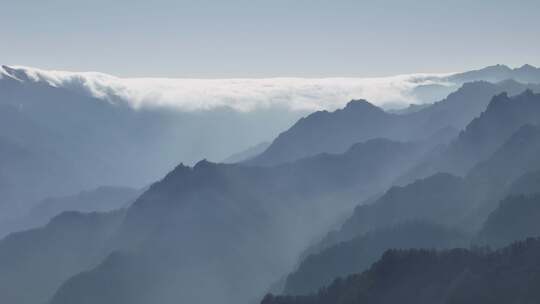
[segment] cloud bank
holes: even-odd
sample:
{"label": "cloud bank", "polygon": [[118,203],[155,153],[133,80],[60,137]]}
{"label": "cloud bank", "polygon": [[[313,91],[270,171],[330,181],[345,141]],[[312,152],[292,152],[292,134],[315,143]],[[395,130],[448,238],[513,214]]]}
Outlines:
{"label": "cloud bank", "polygon": [[413,92],[418,86],[435,85],[452,86],[446,81],[448,74],[414,74],[372,78],[291,78],[233,79],[182,79],[160,78],[121,78],[102,73],[92,72],[72,72],[48,70],[19,66],[1,66],[0,75],[27,82],[45,82],[52,86],[66,88],[112,102],[124,102],[138,109],[152,107],[168,107],[184,111],[201,111],[227,107],[237,111],[246,112],[271,108],[278,108],[295,111],[333,110],[343,106],[352,99],[365,99],[379,106],[402,104],[403,105],[423,103]]}

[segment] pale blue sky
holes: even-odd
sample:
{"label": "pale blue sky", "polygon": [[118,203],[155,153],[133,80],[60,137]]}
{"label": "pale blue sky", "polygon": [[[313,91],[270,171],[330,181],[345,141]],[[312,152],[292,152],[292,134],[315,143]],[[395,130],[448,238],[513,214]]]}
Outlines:
{"label": "pale blue sky", "polygon": [[540,0],[511,1],[487,0],[436,1],[432,0],[402,1],[333,1],[303,0],[189,1],[51,0],[0,0],[0,63],[33,66],[48,69],[63,69],[81,71],[93,70],[124,76],[206,77],[341,76],[381,76],[415,72],[451,72],[498,63],[515,66],[527,63],[540,66]]}

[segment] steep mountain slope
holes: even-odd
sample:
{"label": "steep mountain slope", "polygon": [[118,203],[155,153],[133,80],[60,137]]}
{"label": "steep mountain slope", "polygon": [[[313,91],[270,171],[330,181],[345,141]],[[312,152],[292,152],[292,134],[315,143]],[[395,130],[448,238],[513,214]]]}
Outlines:
{"label": "steep mountain slope", "polygon": [[279,135],[265,152],[248,163],[261,164],[274,164],[289,161],[324,152],[335,153],[340,153],[344,151],[354,143],[361,142],[371,138],[384,137],[389,138],[390,132],[385,127],[392,123],[392,115],[364,100],[353,100],[344,108],[331,113],[326,111],[317,112],[301,119],[287,131]]}
{"label": "steep mountain slope", "polygon": [[540,94],[534,94],[530,89],[511,98],[505,92],[493,97],[486,110],[478,117],[471,121],[455,140],[450,143],[447,148],[431,155],[432,156],[420,164],[403,179],[408,180],[429,175],[438,172],[447,172],[458,175],[464,175],[476,164],[487,159],[517,130],[525,124],[540,124]]}
{"label": "steep mountain slope", "polygon": [[27,304],[42,303],[51,296],[61,283],[71,276],[97,264],[104,257],[103,253],[107,251],[107,240],[118,227],[123,217],[123,210],[105,214],[83,214],[75,212],[66,212],[56,217],[45,227],[12,234],[0,241],[0,302]]}
{"label": "steep mountain slope", "polygon": [[[103,185],[119,185],[135,187],[143,187],[160,178],[181,161],[192,164],[205,157],[220,160],[234,152],[241,146],[246,146],[272,137],[300,117],[304,112],[288,112],[269,109],[251,113],[243,113],[225,108],[198,112],[183,112],[172,109],[156,108],[135,109],[124,102],[100,99],[81,93],[79,88],[85,84],[74,80],[70,87],[56,87],[42,81],[35,82],[24,70],[11,69],[0,78],[0,138],[12,141],[29,152],[29,165],[22,170],[15,165],[2,168],[2,179],[10,185],[9,192],[4,192],[0,201],[0,214],[7,217],[14,205],[24,211],[46,197],[68,195]],[[10,163],[17,163],[6,159]]]}
{"label": "steep mountain slope", "polygon": [[390,250],[366,272],[335,280],[332,284],[313,295],[305,296],[276,296],[268,295],[261,304],[290,304],[297,303],[308,304],[315,303],[319,304],[378,303],[412,303],[425,304],[442,303],[446,304],[477,303],[535,303],[540,301],[540,294],[536,287],[540,281],[540,239],[529,239],[490,253],[460,249],[456,249],[445,251],[413,250]]}
{"label": "steep mountain slope", "polygon": [[0,234],[24,230],[44,225],[55,216],[66,211],[75,211],[88,213],[91,212],[104,212],[123,208],[134,201],[142,191],[126,187],[103,186],[89,191],[84,191],[77,194],[63,197],[54,197],[48,198],[42,201],[21,217],[11,221],[6,221],[0,225]]}
{"label": "steep mountain slope", "polygon": [[[387,249],[394,248],[412,248],[459,247],[468,245],[468,238],[453,231],[444,229],[435,225],[419,222],[412,222],[374,231],[337,244],[305,258],[296,271],[289,275],[283,293],[294,295],[313,293],[322,287],[330,283],[334,278],[364,271],[373,262]],[[491,213],[473,241],[474,245],[498,247],[506,246],[515,241],[540,235],[540,197],[538,184],[536,184],[536,194],[511,196],[503,200],[495,210]],[[526,181],[523,176],[517,181]],[[527,173],[527,177],[536,177]],[[527,187],[525,193],[532,189]]]}
{"label": "steep mountain slope", "polygon": [[471,209],[467,217],[459,224],[473,230],[479,229],[490,213],[497,208],[498,202],[510,194],[522,194],[535,193],[534,187],[534,180],[530,181],[521,188],[524,192],[515,192],[520,189],[516,183],[526,181],[528,172],[540,170],[540,126],[523,125],[490,157],[486,160],[479,163],[470,170],[465,178],[469,187],[469,193],[472,199]]}
{"label": "steep mountain slope", "polygon": [[417,220],[425,220],[436,223],[452,226],[470,210],[469,188],[463,179],[447,174],[440,173],[401,187],[397,186],[391,188],[373,202],[357,206],[352,214],[338,230],[329,232],[322,240],[309,248],[304,254],[315,253],[341,242],[350,240],[355,237],[363,235],[368,232],[393,226],[405,222]]}
{"label": "steep mountain slope", "polygon": [[440,126],[448,126],[460,130],[467,126],[471,121],[485,111],[491,101],[493,96],[505,92],[509,95],[514,95],[519,94],[528,89],[532,90],[540,93],[540,84],[530,84],[526,85],[512,80],[507,80],[496,83],[492,83],[483,81],[477,81],[463,84],[459,89],[452,93],[442,100],[431,105],[419,111],[407,115],[407,120],[422,122],[418,127],[421,130],[425,128],[435,129]]}
{"label": "steep mountain slope", "polygon": [[[433,209],[426,212],[434,214],[443,210],[448,205],[465,205],[461,212],[452,216],[450,212],[443,212],[450,217],[444,222],[454,226],[465,227],[463,218],[468,219],[464,222],[475,222],[473,226],[482,227],[473,243],[499,247],[520,239],[540,235],[538,223],[538,210],[540,210],[537,194],[528,197],[520,196],[507,198],[498,207],[494,204],[508,194],[535,193],[539,191],[537,174],[540,163],[540,128],[528,125],[524,125],[515,132],[490,158],[474,167],[463,181],[460,188],[455,188],[454,195],[446,202],[435,196],[430,199]],[[347,242],[331,246],[317,254],[305,258],[297,272],[290,274],[296,281],[284,290],[291,294],[300,294],[308,291],[315,292],[324,280],[328,281],[333,276],[344,275],[353,269],[357,269],[354,261],[361,257],[352,245],[356,240],[361,239],[367,234],[361,234],[371,229],[369,225],[373,216],[370,210],[379,204],[385,205],[392,189],[373,204],[357,207],[355,213],[337,233],[330,234],[319,246],[318,250],[351,236],[357,234],[358,236]],[[402,188],[407,191],[394,195],[394,200],[403,204],[422,201],[425,193],[447,197],[447,192],[443,192],[436,186],[420,188],[417,182]],[[403,210],[392,205],[389,210],[381,213],[388,215],[391,221],[401,218]],[[371,227],[387,223],[388,219],[375,217]],[[400,247],[401,241],[395,240],[385,248]],[[429,209],[423,206],[416,216],[425,217],[424,210]],[[425,179],[429,182],[441,174]],[[447,181],[442,181],[442,185],[452,185]],[[519,107],[523,104],[515,103],[513,107]],[[319,284],[309,285],[311,281]],[[412,203],[411,210],[417,205]],[[324,268],[324,273],[317,270]],[[310,290],[305,286],[312,286]]]}
{"label": "steep mountain slope", "polygon": [[[272,168],[216,164],[203,161],[193,167],[179,166],[160,182],[153,185],[131,207],[116,239],[123,254],[115,255],[90,272],[76,276],[65,283],[53,299],[51,303],[171,303],[183,302],[202,303],[217,301],[224,303],[238,303],[256,299],[270,284],[292,267],[298,254],[310,240],[327,229],[359,199],[375,192],[403,170],[403,166],[418,157],[421,151],[416,145],[396,143],[386,140],[373,140],[352,147],[348,152],[342,155],[325,154]],[[113,290],[101,283],[105,279],[113,286],[124,286]],[[146,285],[144,289],[136,287],[142,284]],[[154,278],[147,283],[144,278]],[[131,273],[141,273],[135,277]]]}
{"label": "steep mountain slope", "polygon": [[[18,246],[32,246],[32,253],[39,253],[52,240],[67,241],[56,245],[52,255],[31,256],[36,262],[18,261],[25,255],[6,255],[5,264],[47,266],[43,273],[53,272],[52,281],[42,284],[43,277],[28,280],[32,274],[28,269],[14,268],[12,272],[22,277],[18,282],[29,282],[24,288],[40,285],[25,301],[31,304],[52,296],[51,303],[115,303],[243,303],[257,299],[269,284],[292,269],[300,252],[309,244],[325,232],[360,201],[377,195],[374,203],[356,208],[355,214],[343,227],[343,235],[336,235],[328,245],[379,229],[383,229],[412,220],[428,220],[449,225],[460,222],[485,190],[499,187],[503,190],[530,169],[526,165],[535,162],[537,142],[535,127],[521,127],[526,123],[536,122],[537,107],[524,101],[515,103],[531,113],[509,111],[510,128],[494,128],[494,133],[484,132],[490,125],[505,122],[506,116],[501,115],[489,123],[482,124],[501,111],[490,109],[455,142],[465,142],[469,133],[482,138],[479,142],[482,147],[470,154],[475,161],[487,159],[485,163],[475,166],[465,178],[439,173],[403,187],[395,187],[378,197],[399,176],[422,157],[448,125],[460,125],[471,112],[463,112],[465,101],[454,108],[457,114],[446,120],[446,110],[437,113],[400,115],[388,114],[365,102],[355,101],[340,112],[313,114],[318,122],[301,122],[309,126],[302,130],[313,144],[312,149],[319,149],[317,141],[328,142],[343,149],[343,154],[320,154],[286,162],[272,167],[216,164],[201,160],[194,168],[180,165],[142,195],[128,210],[118,227],[98,224],[93,228],[78,229],[86,216],[76,217],[50,236],[38,236],[30,242],[6,242],[5,252],[21,252]],[[421,144],[400,143],[385,139],[372,139],[353,145],[348,140],[362,140],[376,135],[388,137],[429,138],[430,142]],[[382,126],[372,134],[357,132],[356,127],[373,118]],[[74,254],[66,260],[66,268],[52,269],[63,250]],[[161,139],[125,147],[140,153],[147,150],[136,150],[140,144],[154,151]],[[5,296],[8,302],[17,301],[22,291],[17,286]],[[500,90],[500,85],[481,83],[462,88],[462,92],[477,85],[488,90]],[[482,216],[492,210],[484,197],[479,206]],[[317,128],[319,117],[323,123],[322,134],[311,134],[312,124]],[[511,100],[537,99],[537,95],[528,92]],[[332,117],[337,114],[351,125],[336,123]],[[117,134],[108,138],[107,146],[125,135]],[[415,128],[405,128],[401,121],[414,121]],[[292,149],[283,156],[304,154]],[[333,138],[340,130],[349,138]],[[84,253],[71,249],[70,245],[85,248]],[[439,129],[428,128],[439,123],[445,126]],[[50,125],[52,131],[59,132],[60,126]],[[480,191],[472,191],[468,181],[476,181],[472,186]],[[163,114],[169,123],[176,117]],[[434,278],[434,282],[447,283],[446,279]],[[105,147],[103,151],[111,152],[116,146]],[[145,137],[151,138],[155,130],[149,130]],[[436,296],[428,295],[425,300],[436,300]],[[355,120],[358,115],[366,115],[362,121]],[[101,215],[92,215],[99,221],[105,218]],[[125,165],[134,159],[125,158]],[[296,141],[292,140],[287,144],[296,145]],[[39,231],[50,231],[48,226]],[[484,178],[496,175],[493,180]],[[360,114],[347,116],[356,111]]]}
{"label": "steep mountain slope", "polygon": [[513,182],[508,188],[507,195],[517,195],[521,194],[526,195],[534,194],[540,192],[540,170],[535,170],[537,171],[532,170],[524,174]]}
{"label": "steep mountain slope", "polygon": [[334,278],[361,272],[368,269],[370,265],[380,258],[385,251],[392,248],[453,248],[467,245],[468,238],[463,234],[453,230],[432,223],[420,221],[411,221],[388,228],[379,229],[338,244],[326,249],[319,253],[308,256],[299,266],[297,270],[288,276],[283,293],[294,295],[308,294],[313,293],[332,282]]}
{"label": "steep mountain slope", "polygon": [[[511,68],[505,65],[498,65],[490,66],[480,69],[454,74],[441,78],[444,84],[437,83],[421,85],[417,87],[413,90],[413,95],[420,100],[431,102],[437,100],[441,100],[451,93],[455,91],[462,85],[469,82],[474,82],[481,81],[494,83],[510,81],[523,83],[536,84],[540,83],[540,69],[527,64],[517,68]],[[400,113],[415,112],[425,107],[427,104],[412,105],[408,108],[399,111]]]}
{"label": "steep mountain slope", "polygon": [[454,220],[466,211],[470,203],[467,199],[464,199],[463,193],[466,193],[467,186],[461,178],[441,173],[415,182],[403,187],[394,187],[389,190],[378,200],[374,204],[358,206],[355,210],[356,217],[351,221],[346,222],[342,229],[352,231],[356,234],[366,232],[376,228],[391,226],[400,222],[417,219],[430,219],[437,223],[452,224]]}
{"label": "steep mountain slope", "polygon": [[269,142],[262,142],[254,146],[249,147],[249,148],[239,152],[237,152],[231,155],[223,160],[222,163],[237,163],[248,160],[258,155],[268,148],[270,144]]}
{"label": "steep mountain slope", "polygon": [[[524,125],[515,132],[490,158],[485,161],[481,162],[471,169],[467,175],[467,179],[471,185],[474,185],[476,194],[476,201],[480,203],[493,201],[493,198],[499,199],[517,187],[515,183],[525,174],[531,171],[540,170],[540,126]],[[487,204],[491,209],[495,206]]]}
{"label": "steep mountain slope", "polygon": [[484,159],[488,156],[505,141],[507,140],[512,133],[524,124],[538,124],[540,121],[540,95],[528,90],[523,93],[511,98],[506,94],[502,94],[493,98],[486,110],[482,115],[471,122],[452,147],[450,153],[465,154],[471,154],[476,159]]}
{"label": "steep mountain slope", "polygon": [[529,196],[522,195],[510,197],[502,201],[497,209],[492,212],[478,235],[476,242],[480,244],[485,244],[493,246],[504,246],[518,239],[524,239],[528,237],[535,237],[540,235],[540,195],[537,194]]}
{"label": "steep mountain slope", "polygon": [[[471,168],[464,178],[438,173],[411,183],[401,187],[393,187],[376,200],[368,204],[358,206],[353,213],[337,231],[330,232],[323,240],[311,247],[307,252],[316,252],[324,248],[377,228],[394,225],[400,221],[414,219],[425,219],[452,226],[458,226],[467,231],[473,232],[480,228],[487,216],[496,208],[496,204],[516,187],[515,182],[526,173],[535,170],[540,170],[540,128],[526,124],[532,121],[540,120],[540,96],[527,92],[510,99],[504,95],[498,96],[481,116],[472,122],[454,143],[440,154],[445,155],[452,155],[449,151],[454,152],[457,147],[466,147],[472,156],[488,154],[487,150],[492,150],[491,154]],[[446,168],[450,164],[443,158],[439,158],[440,163],[434,162],[436,168]],[[504,103],[505,110],[501,112],[497,103]],[[468,140],[476,137],[478,141]],[[490,149],[483,147],[488,145]]]}
{"label": "steep mountain slope", "polygon": [[494,95],[504,92],[511,94],[520,93],[528,87],[540,92],[540,85],[525,85],[512,81],[505,81],[497,84],[482,82],[466,83],[460,89],[443,100],[421,110],[400,115],[387,113],[363,100],[352,101],[343,109],[332,112],[323,111],[314,113],[300,120],[288,130],[280,134],[268,148],[267,150],[247,163],[261,165],[270,165],[284,162],[323,152],[341,152],[346,150],[351,144],[372,138],[381,137],[397,140],[417,140],[426,138],[445,128],[461,129],[483,111]]}

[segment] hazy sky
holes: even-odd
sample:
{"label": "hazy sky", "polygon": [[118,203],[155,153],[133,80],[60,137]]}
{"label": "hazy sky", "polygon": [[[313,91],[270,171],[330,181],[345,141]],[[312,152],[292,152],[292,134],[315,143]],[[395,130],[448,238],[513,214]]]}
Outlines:
{"label": "hazy sky", "polygon": [[122,76],[208,77],[333,76],[382,76],[416,72],[450,72],[499,63],[515,66],[527,63],[540,66],[540,0],[511,1],[485,0],[350,1],[328,1],[306,0],[186,1],[88,0],[84,1],[64,0],[0,0],[0,63],[79,71],[99,71]]}

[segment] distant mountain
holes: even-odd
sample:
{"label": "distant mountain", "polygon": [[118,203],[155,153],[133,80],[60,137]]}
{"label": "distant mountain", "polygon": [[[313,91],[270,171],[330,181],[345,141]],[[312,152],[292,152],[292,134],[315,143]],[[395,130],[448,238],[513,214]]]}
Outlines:
{"label": "distant mountain", "polygon": [[[429,107],[433,104],[429,103],[425,103],[427,104],[410,104],[408,107],[395,109],[389,109],[385,111],[392,114],[408,114],[420,111],[421,110]],[[453,93],[452,92],[451,90],[448,94],[449,94]]]}
{"label": "distant mountain", "polygon": [[88,213],[91,212],[105,212],[123,208],[126,207],[136,199],[140,191],[129,187],[103,186],[94,189],[81,192],[75,195],[70,196],[45,199],[32,209],[31,213],[35,215],[39,215],[43,216],[61,213],[57,210],[66,211],[76,211]]}
{"label": "distant mountain", "polygon": [[482,115],[471,122],[460,136],[456,142],[451,148],[460,151],[457,153],[470,153],[478,155],[475,159],[481,159],[490,154],[505,141],[508,139],[511,134],[525,124],[536,124],[540,122],[540,94],[534,94],[529,90],[521,94],[511,98],[506,94],[501,94],[493,98],[486,110]]}
{"label": "distant mountain", "polygon": [[[236,151],[238,146],[247,146],[273,136],[299,118],[304,112],[269,110],[250,113],[242,113],[228,109],[188,113],[159,108],[136,109],[114,98],[108,100],[97,98],[80,90],[87,85],[82,76],[62,85],[47,82],[43,75],[37,76],[32,69],[5,67],[1,69],[0,88],[0,138],[12,141],[29,153],[24,162],[26,170],[19,170],[12,166],[2,168],[0,175],[0,189],[4,189],[0,206],[0,212],[5,219],[19,216],[36,202],[51,196],[63,196],[107,184],[119,184],[135,187],[141,187],[154,181],[180,162],[194,163],[202,158],[219,160]],[[489,98],[473,95],[475,102],[458,104],[453,108],[457,113],[443,111],[438,115],[410,113],[419,115],[401,122],[392,122],[398,115],[383,114],[380,121],[373,121],[374,126],[367,128],[363,118],[349,115],[353,121],[343,120],[344,128],[335,123],[335,130],[325,130],[326,123],[313,122],[315,129],[308,128],[296,137],[276,141],[267,153],[254,162],[258,164],[281,163],[324,152],[344,153],[352,144],[379,137],[402,141],[415,140],[428,137],[448,127],[459,129],[480,111],[475,108]],[[485,89],[485,95],[492,95],[502,91],[515,92],[524,89],[524,84],[505,84],[497,89]],[[355,105],[347,111],[360,113]],[[114,92],[106,92],[108,96],[114,97]],[[317,114],[313,116],[338,116]],[[279,147],[282,141],[287,145]],[[99,124],[94,120],[99,116]],[[412,120],[414,127],[408,126]]]}
{"label": "distant mountain", "polygon": [[475,117],[484,111],[494,95],[504,92],[511,94],[519,94],[529,87],[540,92],[540,85],[525,85],[510,80],[495,84],[484,82],[466,83],[457,91],[441,101],[417,111],[411,111],[401,115],[388,113],[364,100],[352,100],[345,108],[334,112],[320,111],[301,119],[288,130],[280,134],[264,152],[247,162],[248,164],[269,165],[281,163],[324,152],[330,152],[339,153],[345,151],[352,144],[372,138],[380,137],[403,141],[414,140],[420,140],[431,136],[442,129],[449,128],[462,129]]}
{"label": "distant mountain", "polygon": [[[515,132],[510,137],[491,157],[473,167],[467,175],[468,182],[475,187],[475,191],[482,194],[477,194],[476,202],[488,202],[494,198],[499,198],[518,189],[515,182],[524,181],[522,176],[532,171],[540,170],[540,126],[524,125]],[[516,193],[518,194],[527,194],[526,193]]]}
{"label": "distant mountain", "polygon": [[[419,145],[398,143],[380,139],[358,144],[342,155],[324,154],[275,167],[257,167],[218,164],[202,161],[194,167],[179,166],[161,181],[153,185],[128,209],[127,216],[115,239],[121,253],[108,259],[90,272],[73,277],[60,288],[51,303],[168,303],[186,302],[195,303],[208,303],[214,301],[225,303],[239,303],[256,299],[269,285],[292,267],[300,251],[315,237],[323,232],[354,205],[357,200],[379,191],[408,164],[423,153]],[[109,291],[109,286],[123,286]],[[144,278],[153,278],[149,283]],[[101,282],[109,282],[105,287]]]}
{"label": "distant mountain", "polygon": [[479,116],[471,121],[455,140],[450,143],[447,148],[436,153],[415,168],[406,179],[410,180],[411,176],[422,177],[438,172],[448,172],[459,175],[463,175],[475,165],[491,156],[512,134],[525,124],[540,124],[540,95],[528,90],[520,94],[512,97],[505,93],[494,96],[485,111]]}
{"label": "distant mountain", "polygon": [[[428,159],[435,169],[442,168],[459,168],[467,160],[470,168],[463,178],[444,173],[438,173],[400,187],[394,187],[372,202],[356,207],[354,212],[337,231],[333,231],[320,241],[308,249],[305,253],[312,253],[337,243],[379,228],[392,226],[403,221],[415,219],[425,219],[441,224],[457,227],[469,232],[473,232],[480,228],[487,216],[495,209],[498,202],[518,187],[517,182],[523,179],[524,174],[540,169],[540,129],[527,123],[540,119],[540,95],[527,92],[512,98],[502,95],[495,98],[485,112],[471,123],[465,130],[447,149],[442,151],[440,155],[453,156],[455,151],[468,151],[467,158],[454,158],[454,163],[443,157]],[[503,103],[504,111],[500,111],[498,103]],[[468,149],[459,150],[455,147],[468,147]],[[533,180],[531,187],[535,185]]]}
{"label": "distant mountain", "polygon": [[509,197],[502,201],[497,209],[492,212],[478,235],[476,242],[480,244],[486,244],[492,246],[505,246],[518,239],[523,239],[540,235],[540,202],[540,193],[528,196],[521,195]]}
{"label": "distant mountain", "polygon": [[[136,109],[124,104],[91,97],[87,94],[80,94],[77,85],[84,85],[75,81],[71,87],[54,86],[44,81],[33,81],[33,74],[23,69],[1,67],[0,72],[0,138],[6,153],[0,153],[0,222],[20,217],[37,202],[47,197],[64,196],[105,184],[118,184],[141,187],[156,180],[181,161],[192,163],[202,158],[221,159],[236,150],[238,146],[246,145],[274,135],[303,113],[296,112],[270,111],[262,113],[240,113],[226,108],[213,111],[185,113],[168,109]],[[7,153],[7,143],[13,148],[25,153]]]}
{"label": "distant mountain", "polygon": [[37,202],[47,197],[64,196],[105,185],[121,185],[139,188],[154,182],[180,162],[192,164],[203,158],[220,160],[234,152],[241,146],[247,146],[273,136],[290,125],[306,112],[267,110],[245,113],[226,108],[204,111],[183,112],[167,108],[135,108],[125,102],[105,100],[80,91],[85,84],[83,78],[75,79],[68,85],[56,86],[46,81],[37,81],[29,70],[1,67],[0,72],[0,141],[10,141],[26,153],[17,157],[0,155],[0,163],[10,163],[0,168],[0,186],[7,190],[0,192],[0,220],[16,217],[27,211]]}
{"label": "distant mountain", "polygon": [[261,304],[334,304],[373,303],[389,304],[394,303],[413,303],[422,304],[445,303],[451,304],[482,303],[504,304],[509,303],[536,303],[540,301],[540,293],[536,287],[540,282],[540,239],[527,239],[494,252],[473,251],[464,249],[456,249],[444,251],[422,250],[415,249],[407,250],[390,250],[366,272],[338,279],[315,294],[306,296],[266,296]]}
{"label": "distant mountain", "polygon": [[344,108],[334,112],[320,111],[301,119],[288,130],[279,135],[264,153],[247,162],[250,163],[268,165],[294,160],[321,153],[341,153],[349,148],[352,144],[374,138],[381,137],[390,138],[386,128],[392,121],[392,115],[364,100],[353,100]]}
{"label": "distant mountain", "polygon": [[[505,90],[511,95],[529,87],[511,80],[495,84],[481,81],[463,85],[456,93],[429,107],[403,114],[390,114],[364,101],[351,101],[344,109],[333,112],[317,112],[303,119],[281,135],[261,155],[240,164],[218,164],[203,160],[192,167],[180,164],[123,210],[104,214],[63,213],[44,227],[9,235],[0,242],[0,270],[0,303],[48,304],[239,303],[255,302],[270,285],[296,266],[300,255],[310,253],[288,283],[290,290],[310,291],[330,281],[332,276],[350,274],[346,261],[356,263],[352,271],[362,271],[388,247],[446,247],[462,237],[452,229],[456,227],[475,234],[504,197],[520,188],[515,184],[526,179],[528,192],[535,187],[532,172],[540,170],[539,95],[529,91],[513,97],[503,94],[491,97]],[[76,193],[75,188],[120,179],[131,185],[160,172],[188,150],[194,137],[206,143],[205,132],[191,127],[190,118],[199,121],[201,116],[188,116],[156,110],[138,111],[98,99],[72,99],[73,91],[33,82],[27,91],[25,81],[0,82],[11,98],[0,101],[7,110],[5,127],[21,126],[16,132],[0,131],[0,165],[0,187],[18,190],[10,194],[13,198],[34,190],[36,185],[50,185],[17,202],[28,208],[28,199],[58,192]],[[291,298],[266,297],[265,303],[287,303],[292,300],[304,303],[347,303],[348,296],[341,297],[342,288],[368,302],[395,303],[397,299],[412,303],[443,303],[478,296],[481,304],[490,288],[513,295],[506,302],[514,299],[516,287],[509,290],[492,287],[504,282],[490,270],[502,268],[505,276],[530,287],[519,269],[538,266],[524,263],[510,269],[499,259],[506,251],[491,253],[461,250],[440,252],[418,251],[390,251],[366,273],[335,282],[318,296]],[[232,146],[230,134],[241,139],[241,134],[215,125],[207,132],[214,141],[207,147]],[[122,206],[128,201],[97,199],[99,204]],[[218,113],[214,113],[223,123],[242,114]],[[345,218],[345,223],[318,243],[318,240]],[[466,288],[484,281],[494,285],[479,285],[477,294]],[[510,250],[514,254],[526,247],[534,249],[530,242]],[[104,120],[97,125],[83,113]],[[411,173],[403,183],[395,185],[406,172]],[[43,174],[51,178],[43,184],[38,183]],[[518,262],[531,262],[524,252]],[[468,125],[456,138],[454,132]],[[328,262],[310,264],[309,259]],[[61,208],[69,203],[59,199]],[[51,108],[41,98],[56,105]],[[84,196],[71,198],[84,201]],[[21,167],[21,175],[13,178]]]}
{"label": "distant mountain", "polygon": [[332,231],[318,243],[307,250],[307,253],[316,253],[328,247],[364,234],[377,229],[387,228],[407,221],[422,220],[452,226],[470,210],[470,204],[468,187],[462,178],[457,177],[447,174],[440,173],[414,182],[408,185],[401,187],[396,186],[391,188],[375,201],[369,204],[357,206],[352,214],[337,231]]}
{"label": "distant mountain", "polygon": [[413,105],[397,112],[402,113],[415,112],[433,101],[440,100],[456,90],[462,85],[469,82],[474,82],[481,81],[495,83],[509,81],[519,82],[525,84],[540,84],[540,69],[527,64],[517,68],[511,68],[505,65],[499,64],[476,70],[473,70],[441,77],[438,81],[430,84],[425,84],[415,87],[411,94],[419,100],[424,101],[424,104],[419,105]]}
{"label": "distant mountain", "polygon": [[441,126],[448,126],[460,130],[464,128],[475,118],[485,111],[494,96],[505,92],[510,96],[520,94],[529,89],[540,94],[540,84],[533,84],[525,85],[512,80],[506,80],[495,84],[483,81],[478,81],[464,84],[456,91],[450,94],[444,99],[435,103],[430,106],[406,116],[409,124],[415,126],[414,122],[420,122],[418,127],[420,131],[425,128],[437,130]]}
{"label": "distant mountain", "polygon": [[[484,202],[478,209],[481,214],[489,213],[481,227],[475,242],[480,244],[492,246],[504,246],[515,240],[540,235],[540,227],[537,223],[540,210],[540,127],[534,127],[526,125],[519,130],[489,160],[478,165],[470,174],[471,183],[477,192],[477,201]],[[489,180],[490,187],[486,187],[486,180]],[[479,192],[487,193],[478,195]]]}
{"label": "distant mountain", "polygon": [[[71,187],[75,171],[73,166],[54,151],[49,145],[43,142],[52,137],[48,132],[36,125],[12,106],[0,105],[0,190],[0,223],[17,215],[21,215],[25,210],[26,200],[30,200],[40,196],[40,194],[58,191],[64,187]],[[67,179],[64,184],[59,184],[59,176]]]}
{"label": "distant mountain", "polygon": [[235,153],[228,157],[223,160],[222,163],[238,163],[244,161],[246,161],[258,155],[268,148],[270,144],[269,142],[262,142],[254,146],[252,146],[245,150]]}
{"label": "distant mountain", "polygon": [[507,191],[507,195],[517,195],[521,194],[526,195],[534,194],[540,192],[540,170],[533,171],[529,171],[521,176],[517,179],[509,186]]}
{"label": "distant mountain", "polygon": [[459,82],[466,82],[482,80],[492,82],[497,82],[510,79],[524,83],[540,83],[540,68],[527,64],[517,68],[511,68],[505,65],[502,65],[489,66],[478,70],[469,71],[452,75],[448,77],[448,81]]}
{"label": "distant mountain", "polygon": [[[540,227],[537,223],[540,204],[537,197],[540,190],[537,173],[540,168],[540,128],[525,125],[520,128],[487,160],[476,165],[463,180],[443,178],[445,174],[438,174],[403,187],[391,189],[373,203],[357,207],[354,213],[337,232],[331,233],[320,243],[309,251],[318,253],[304,258],[299,269],[291,275],[293,282],[286,286],[285,293],[290,294],[302,294],[308,291],[314,292],[324,281],[328,282],[331,278],[348,274],[351,269],[362,270],[357,268],[358,262],[363,256],[354,245],[366,232],[376,234],[378,227],[392,227],[393,223],[401,221],[412,213],[414,218],[427,219],[440,223],[469,230],[473,234],[480,227],[475,244],[499,247],[520,239],[540,235]],[[386,244],[386,248],[402,248],[402,242],[413,240],[415,235],[422,235],[417,231],[400,241],[395,239]],[[494,204],[508,194],[515,195],[505,199],[498,207]],[[379,243],[384,241],[385,237],[377,237]],[[432,241],[431,246],[439,244]],[[513,104],[516,108],[522,104]],[[376,213],[372,210],[384,210]],[[423,247],[430,246],[427,242]],[[522,194],[533,195],[527,197]]]}
{"label": "distant mountain", "polygon": [[14,171],[16,164],[22,165],[30,159],[32,158],[31,153],[17,143],[10,140],[0,137],[0,189],[5,199],[9,200],[15,196],[14,192],[17,192],[14,188],[16,185],[16,179],[13,178],[11,171]]}
{"label": "distant mountain", "polygon": [[45,199],[39,203],[23,216],[14,220],[5,222],[0,224],[0,237],[7,233],[24,230],[37,227],[44,225],[55,216],[66,211],[75,211],[88,213],[91,212],[104,212],[124,208],[134,201],[140,193],[140,191],[132,188],[124,187],[103,186],[89,191],[84,191],[77,194],[63,197],[54,197]]}
{"label": "distant mountain", "polygon": [[[349,269],[364,270],[355,268],[358,263],[348,262],[361,257],[357,252],[354,242],[380,229],[388,229],[394,225],[411,220],[423,219],[467,230],[473,234],[480,228],[478,236],[474,242],[481,245],[500,246],[508,244],[513,241],[540,234],[536,224],[536,196],[528,199],[522,196],[507,198],[499,207],[495,204],[509,194],[514,195],[536,193],[540,191],[537,174],[540,169],[540,127],[527,125],[531,117],[540,116],[534,108],[538,96],[527,92],[514,98],[514,102],[509,104],[504,117],[511,118],[510,123],[501,128],[523,125],[516,130],[487,159],[476,164],[463,179],[440,173],[402,187],[394,187],[371,203],[358,206],[353,214],[339,230],[330,233],[320,242],[306,251],[298,271],[290,275],[292,282],[287,285],[285,291],[290,294],[300,294],[314,291],[335,276],[347,274]],[[494,120],[488,117],[499,111],[489,113],[488,111],[480,116],[485,122],[474,122],[480,125],[491,121],[494,130],[501,130],[496,126],[507,119]],[[479,135],[479,144],[494,143],[483,139],[493,133],[487,132]],[[400,247],[402,243],[393,239],[393,244],[389,242],[384,249]],[[511,114],[529,110],[529,115]],[[503,131],[498,131],[497,135],[505,135]]]}
{"label": "distant mountain", "polygon": [[304,259],[296,271],[288,276],[283,293],[293,295],[310,294],[331,283],[335,278],[365,271],[388,249],[397,248],[405,249],[412,248],[453,248],[467,245],[468,237],[461,233],[438,225],[423,221],[410,221],[392,227],[375,230],[364,235],[358,236],[350,240],[336,244],[316,254],[311,255]]}
{"label": "distant mountain", "polygon": [[123,217],[123,211],[116,211],[108,214],[83,214],[76,212],[66,212],[54,218],[44,227],[12,234],[0,241],[0,302],[5,303],[32,304],[43,303],[52,296],[55,290],[68,278],[93,266],[104,258],[103,253],[107,251],[107,241],[118,227]]}

